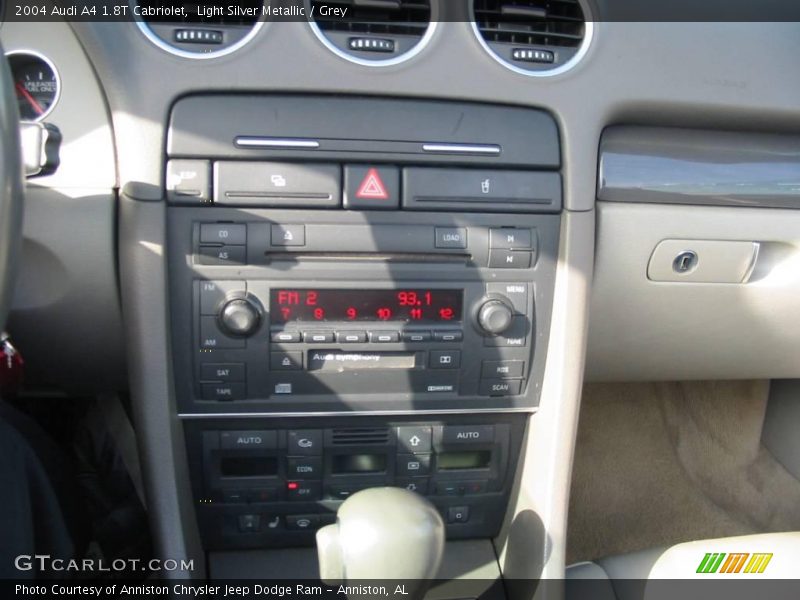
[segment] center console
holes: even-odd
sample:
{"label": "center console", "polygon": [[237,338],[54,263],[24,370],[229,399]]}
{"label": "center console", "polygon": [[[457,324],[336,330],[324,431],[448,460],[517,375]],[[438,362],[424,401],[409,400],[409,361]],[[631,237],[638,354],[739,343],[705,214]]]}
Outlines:
{"label": "center console", "polygon": [[538,404],[549,332],[561,210],[560,150],[555,122],[542,111],[488,105],[334,97],[238,96],[187,96],[173,106],[167,152],[168,249],[174,382],[184,428],[201,533],[208,550],[312,544],[314,529],[332,520],[339,502],[365,487],[398,486],[428,496],[443,515],[449,538],[489,538],[498,533],[507,507],[528,415]]}

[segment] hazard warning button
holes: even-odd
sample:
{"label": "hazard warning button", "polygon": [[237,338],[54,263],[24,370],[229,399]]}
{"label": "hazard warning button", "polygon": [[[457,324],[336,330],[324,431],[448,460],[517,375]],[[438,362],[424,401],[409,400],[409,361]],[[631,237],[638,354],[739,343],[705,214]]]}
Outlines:
{"label": "hazard warning button", "polygon": [[396,210],[399,206],[399,169],[391,166],[345,165],[345,183],[344,208],[354,210]]}

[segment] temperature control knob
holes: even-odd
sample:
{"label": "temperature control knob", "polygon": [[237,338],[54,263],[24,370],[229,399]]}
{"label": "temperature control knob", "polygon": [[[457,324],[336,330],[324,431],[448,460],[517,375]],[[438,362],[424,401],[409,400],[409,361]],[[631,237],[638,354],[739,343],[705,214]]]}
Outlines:
{"label": "temperature control knob", "polygon": [[224,304],[219,314],[219,321],[222,327],[228,334],[239,337],[245,337],[253,334],[257,329],[260,323],[261,318],[259,309],[249,300],[242,298],[237,298],[228,301]]}
{"label": "temperature control knob", "polygon": [[512,307],[507,303],[499,299],[489,299],[480,308],[478,312],[478,323],[481,329],[486,333],[492,335],[499,335],[508,329],[512,321],[514,312]]}

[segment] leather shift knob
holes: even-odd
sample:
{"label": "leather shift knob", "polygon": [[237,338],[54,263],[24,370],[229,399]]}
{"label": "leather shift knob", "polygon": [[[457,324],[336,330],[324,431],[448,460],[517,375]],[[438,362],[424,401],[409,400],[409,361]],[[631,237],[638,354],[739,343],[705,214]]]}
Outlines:
{"label": "leather shift knob", "polygon": [[387,487],[362,490],[349,497],[338,510],[336,523],[320,529],[317,534],[317,546],[322,580],[330,583],[343,581],[356,584],[360,580],[391,580],[404,585],[410,599],[421,598],[438,570],[444,549],[445,531],[442,519],[435,507],[424,497],[404,489]]}

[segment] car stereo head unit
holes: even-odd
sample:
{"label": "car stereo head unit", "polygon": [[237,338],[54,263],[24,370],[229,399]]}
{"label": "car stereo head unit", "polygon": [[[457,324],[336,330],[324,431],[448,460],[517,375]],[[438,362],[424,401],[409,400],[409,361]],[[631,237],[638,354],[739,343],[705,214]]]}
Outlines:
{"label": "car stereo head unit", "polygon": [[462,320],[463,290],[434,288],[393,290],[359,289],[271,289],[270,304],[273,309],[270,314],[270,323],[286,323],[298,321],[317,322],[339,321],[344,322],[376,322],[383,321],[419,323],[458,323]]}

